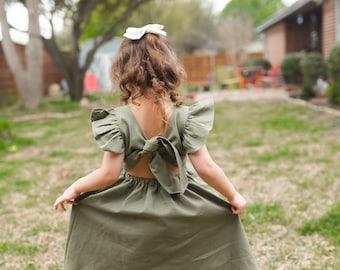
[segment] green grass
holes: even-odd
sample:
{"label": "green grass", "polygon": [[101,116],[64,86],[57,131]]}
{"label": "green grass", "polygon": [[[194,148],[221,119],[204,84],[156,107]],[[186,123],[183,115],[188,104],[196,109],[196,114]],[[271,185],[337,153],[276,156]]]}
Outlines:
{"label": "green grass", "polygon": [[260,124],[263,128],[275,130],[285,130],[304,131],[309,131],[311,128],[310,124],[309,124],[305,121],[301,120],[297,118],[289,117],[275,117],[277,118],[268,119],[261,121]]}
{"label": "green grass", "polygon": [[256,204],[248,206],[245,214],[244,219],[245,224],[248,223],[259,225],[271,223],[269,224],[286,224],[286,218],[284,209],[280,204],[276,203],[272,204]]}
{"label": "green grass", "polygon": [[338,204],[332,207],[325,215],[318,219],[312,220],[307,221],[303,226],[299,228],[299,232],[303,235],[310,235],[314,233],[317,233],[325,237],[335,245],[340,247],[340,202]]}
{"label": "green grass", "polygon": [[[335,255],[340,252],[338,233],[334,230],[339,222],[340,206],[336,204],[340,190],[340,128],[339,121],[320,112],[315,112],[306,107],[292,105],[285,102],[269,101],[271,102],[221,102],[215,104],[215,116],[214,127],[206,143],[211,155],[227,174],[237,189],[246,197],[248,204],[246,212],[241,216],[246,232],[258,258],[261,270],[274,269],[335,269],[340,263],[340,259]],[[9,257],[14,257],[17,262],[17,269],[37,269],[42,270],[61,269],[69,215],[62,213],[55,213],[51,208],[56,197],[73,181],[101,165],[102,154],[95,142],[91,131],[90,112],[93,107],[109,108],[116,106],[119,102],[118,94],[91,94],[87,96],[91,103],[89,107],[83,108],[71,103],[65,98],[55,100],[45,99],[41,107],[28,112],[18,108],[0,109],[0,114],[10,121],[12,134],[23,139],[14,152],[4,152],[0,157],[0,240],[0,264]],[[50,117],[34,118],[39,114],[43,115],[56,112],[63,117],[59,118]],[[23,121],[13,121],[17,118],[28,115],[33,118]],[[308,251],[307,265],[304,264],[306,251]],[[315,241],[315,233],[319,237]]]}
{"label": "green grass", "polygon": [[268,151],[262,154],[260,154],[254,157],[254,159],[260,162],[269,162],[274,161],[280,159],[284,159],[295,160],[298,156],[299,158],[300,154],[297,150],[288,148],[280,148],[278,149],[273,149],[272,151]]}
{"label": "green grass", "polygon": [[249,147],[254,147],[263,145],[263,140],[260,138],[250,138],[249,140],[245,141],[244,146]]}
{"label": "green grass", "polygon": [[32,255],[37,254],[39,250],[37,246],[29,245],[25,245],[20,242],[16,241],[5,241],[0,244],[0,254],[9,253],[11,253],[17,255]]}

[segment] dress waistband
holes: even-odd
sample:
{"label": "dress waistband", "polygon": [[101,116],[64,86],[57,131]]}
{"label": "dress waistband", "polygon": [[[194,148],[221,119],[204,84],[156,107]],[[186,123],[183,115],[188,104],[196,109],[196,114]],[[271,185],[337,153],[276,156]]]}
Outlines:
{"label": "dress waistband", "polygon": [[127,173],[126,172],[126,177],[129,179],[134,180],[149,181],[157,181],[157,179],[155,178],[145,178],[132,175],[131,175]]}

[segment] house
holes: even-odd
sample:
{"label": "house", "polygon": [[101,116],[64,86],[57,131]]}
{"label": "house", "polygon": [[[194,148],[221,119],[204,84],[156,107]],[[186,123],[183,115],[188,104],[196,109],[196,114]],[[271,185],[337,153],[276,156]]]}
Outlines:
{"label": "house", "polygon": [[296,52],[320,52],[326,60],[331,48],[335,43],[340,40],[340,0],[299,0],[292,5],[282,10],[271,17],[256,29],[257,32],[263,34],[264,44],[264,57],[270,61],[272,65],[280,65],[286,54]]}

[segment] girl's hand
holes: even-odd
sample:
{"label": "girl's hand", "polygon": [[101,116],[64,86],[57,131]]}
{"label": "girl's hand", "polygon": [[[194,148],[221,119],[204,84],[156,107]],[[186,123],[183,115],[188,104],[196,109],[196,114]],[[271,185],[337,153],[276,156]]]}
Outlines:
{"label": "girl's hand", "polygon": [[66,211],[66,207],[65,207],[64,203],[67,203],[73,205],[77,205],[77,203],[75,200],[75,198],[79,196],[80,194],[76,192],[72,186],[65,190],[65,192],[61,196],[57,198],[54,204],[54,209],[57,210],[60,206],[62,209],[62,210]]}
{"label": "girl's hand", "polygon": [[232,206],[232,213],[235,214],[241,214],[245,211],[246,207],[246,201],[245,199],[241,194],[237,193],[236,194],[231,201],[230,199],[230,203]]}

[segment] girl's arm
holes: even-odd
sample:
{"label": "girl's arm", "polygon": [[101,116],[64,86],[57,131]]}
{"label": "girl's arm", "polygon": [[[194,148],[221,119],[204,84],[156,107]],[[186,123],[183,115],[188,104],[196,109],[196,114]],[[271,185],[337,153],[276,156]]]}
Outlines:
{"label": "girl's arm", "polygon": [[105,151],[101,167],[97,169],[85,176],[79,179],[64,191],[63,195],[57,198],[54,204],[55,211],[60,207],[66,212],[66,208],[63,203],[76,204],[75,199],[77,197],[82,193],[89,191],[100,189],[110,185],[117,181],[121,171],[124,159],[124,154],[116,154],[109,152]]}
{"label": "girl's arm", "polygon": [[242,214],[246,207],[246,201],[242,195],[238,193],[221,168],[214,162],[209,153],[205,145],[199,150],[194,153],[188,155],[193,166],[200,177],[207,183],[228,199],[228,200],[232,206],[232,212],[235,214]]}

